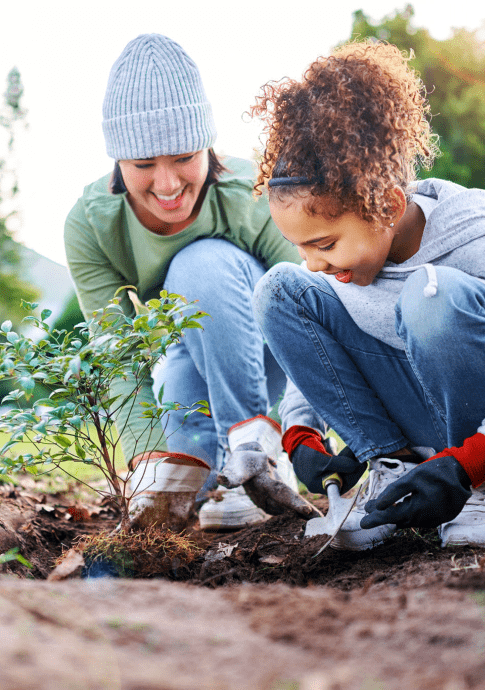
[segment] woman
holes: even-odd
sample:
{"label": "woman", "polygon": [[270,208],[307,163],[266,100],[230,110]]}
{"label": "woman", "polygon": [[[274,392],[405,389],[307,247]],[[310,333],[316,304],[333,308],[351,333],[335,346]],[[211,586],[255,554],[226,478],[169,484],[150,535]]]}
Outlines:
{"label": "woman", "polygon": [[[215,487],[214,476],[223,465],[228,429],[237,422],[266,413],[284,385],[284,376],[267,349],[252,313],[251,297],[255,284],[268,268],[281,261],[299,262],[299,253],[282,238],[271,219],[267,203],[252,199],[253,166],[247,161],[228,157],[221,161],[212,149],[216,136],[211,107],[205,95],[198,68],[179,45],[163,35],[153,34],[138,36],[127,45],[111,70],[103,107],[103,127],[108,155],[115,160],[114,172],[87,186],[66,220],[65,241],[68,262],[83,312],[88,319],[94,310],[105,306],[120,286],[135,285],[141,301],[156,297],[162,288],[198,301],[197,308],[211,315],[203,323],[204,330],[188,330],[181,343],[171,348],[158,373],[155,390],[164,383],[164,398],[189,405],[202,398],[209,401],[212,418],[193,414],[181,429],[183,413],[172,412],[165,432],[170,450],[207,459],[213,471],[204,489]],[[132,469],[141,461],[162,457],[167,444],[163,434],[149,440],[140,405],[135,404],[130,413],[122,410],[117,421],[125,457]],[[200,512],[202,527],[237,527],[266,517],[240,490],[225,493],[221,502],[208,501]],[[138,393],[137,403],[154,399],[150,381]],[[122,307],[127,314],[136,314],[129,296],[123,291]],[[119,379],[113,393],[120,394],[130,383]]]}

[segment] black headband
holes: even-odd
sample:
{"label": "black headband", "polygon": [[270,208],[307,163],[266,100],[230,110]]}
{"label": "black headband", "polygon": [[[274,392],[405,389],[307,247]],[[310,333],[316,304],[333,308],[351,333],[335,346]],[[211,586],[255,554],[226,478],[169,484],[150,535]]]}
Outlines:
{"label": "black headband", "polygon": [[269,187],[273,187],[289,185],[295,186],[302,185],[311,185],[319,182],[318,179],[311,180],[306,177],[298,176],[294,176],[292,177],[276,177],[269,180],[268,185]]}
{"label": "black headband", "polygon": [[[268,186],[271,188],[281,186],[293,186],[316,185],[314,184],[322,185],[326,184],[325,178],[322,174],[316,177],[310,178],[303,176],[296,176],[276,177],[269,179]],[[352,176],[345,176],[342,181],[342,186],[345,188],[352,188]]]}

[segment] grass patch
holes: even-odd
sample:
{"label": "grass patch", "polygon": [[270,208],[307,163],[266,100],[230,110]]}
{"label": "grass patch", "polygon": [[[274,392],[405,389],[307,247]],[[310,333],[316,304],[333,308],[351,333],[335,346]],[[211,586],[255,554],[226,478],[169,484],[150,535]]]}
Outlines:
{"label": "grass patch", "polygon": [[[48,476],[53,478],[64,477],[67,481],[71,478],[88,484],[92,483],[96,483],[104,479],[102,471],[92,464],[85,462],[72,460],[63,462],[59,468],[52,465],[48,465],[38,466],[38,472],[31,475],[35,480],[36,476],[45,480]],[[115,464],[119,474],[124,474],[128,469],[119,445],[116,450]],[[17,452],[28,453],[33,453],[38,449],[33,443],[25,442],[20,442],[14,447]],[[0,475],[0,482],[7,482],[16,484],[15,475]],[[10,435],[0,432],[0,444],[3,445],[8,441]]]}

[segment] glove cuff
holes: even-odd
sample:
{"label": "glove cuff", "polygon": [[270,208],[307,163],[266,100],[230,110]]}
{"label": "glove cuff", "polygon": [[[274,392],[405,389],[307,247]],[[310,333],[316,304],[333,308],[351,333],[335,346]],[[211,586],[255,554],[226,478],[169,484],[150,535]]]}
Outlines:
{"label": "glove cuff", "polygon": [[479,432],[465,440],[463,446],[446,448],[441,452],[435,455],[431,459],[451,456],[455,458],[465,471],[471,482],[472,487],[476,488],[485,482],[485,428],[483,421]]}
{"label": "glove cuff", "polygon": [[175,492],[197,491],[202,487],[210,472],[210,466],[203,460],[197,457],[181,453],[174,453],[166,451],[162,456],[151,456],[147,458],[139,459],[133,467],[133,473],[130,479],[130,488],[138,494],[168,491]]}
{"label": "glove cuff", "polygon": [[290,459],[292,454],[298,445],[304,445],[313,449],[325,455],[329,455],[324,446],[320,432],[313,428],[299,425],[294,425],[286,431],[282,438],[282,443],[283,447]]}
{"label": "glove cuff", "polygon": [[238,446],[244,443],[256,442],[269,457],[276,459],[281,450],[281,426],[274,420],[266,416],[258,415],[257,416],[243,421],[231,426],[228,432],[228,440],[230,452],[234,452]]}

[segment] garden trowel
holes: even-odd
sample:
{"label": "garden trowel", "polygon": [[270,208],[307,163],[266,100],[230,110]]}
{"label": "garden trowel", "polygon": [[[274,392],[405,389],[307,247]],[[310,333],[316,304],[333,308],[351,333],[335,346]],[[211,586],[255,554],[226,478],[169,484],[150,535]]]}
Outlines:
{"label": "garden trowel", "polygon": [[323,486],[326,490],[329,503],[329,508],[327,514],[323,517],[316,517],[307,521],[305,530],[304,537],[325,536],[329,537],[326,542],[314,556],[315,557],[321,553],[332,541],[342,526],[356,502],[360,489],[356,493],[354,497],[350,498],[344,498],[340,496],[340,489],[342,485],[342,480],[338,474],[334,473],[323,480]]}

